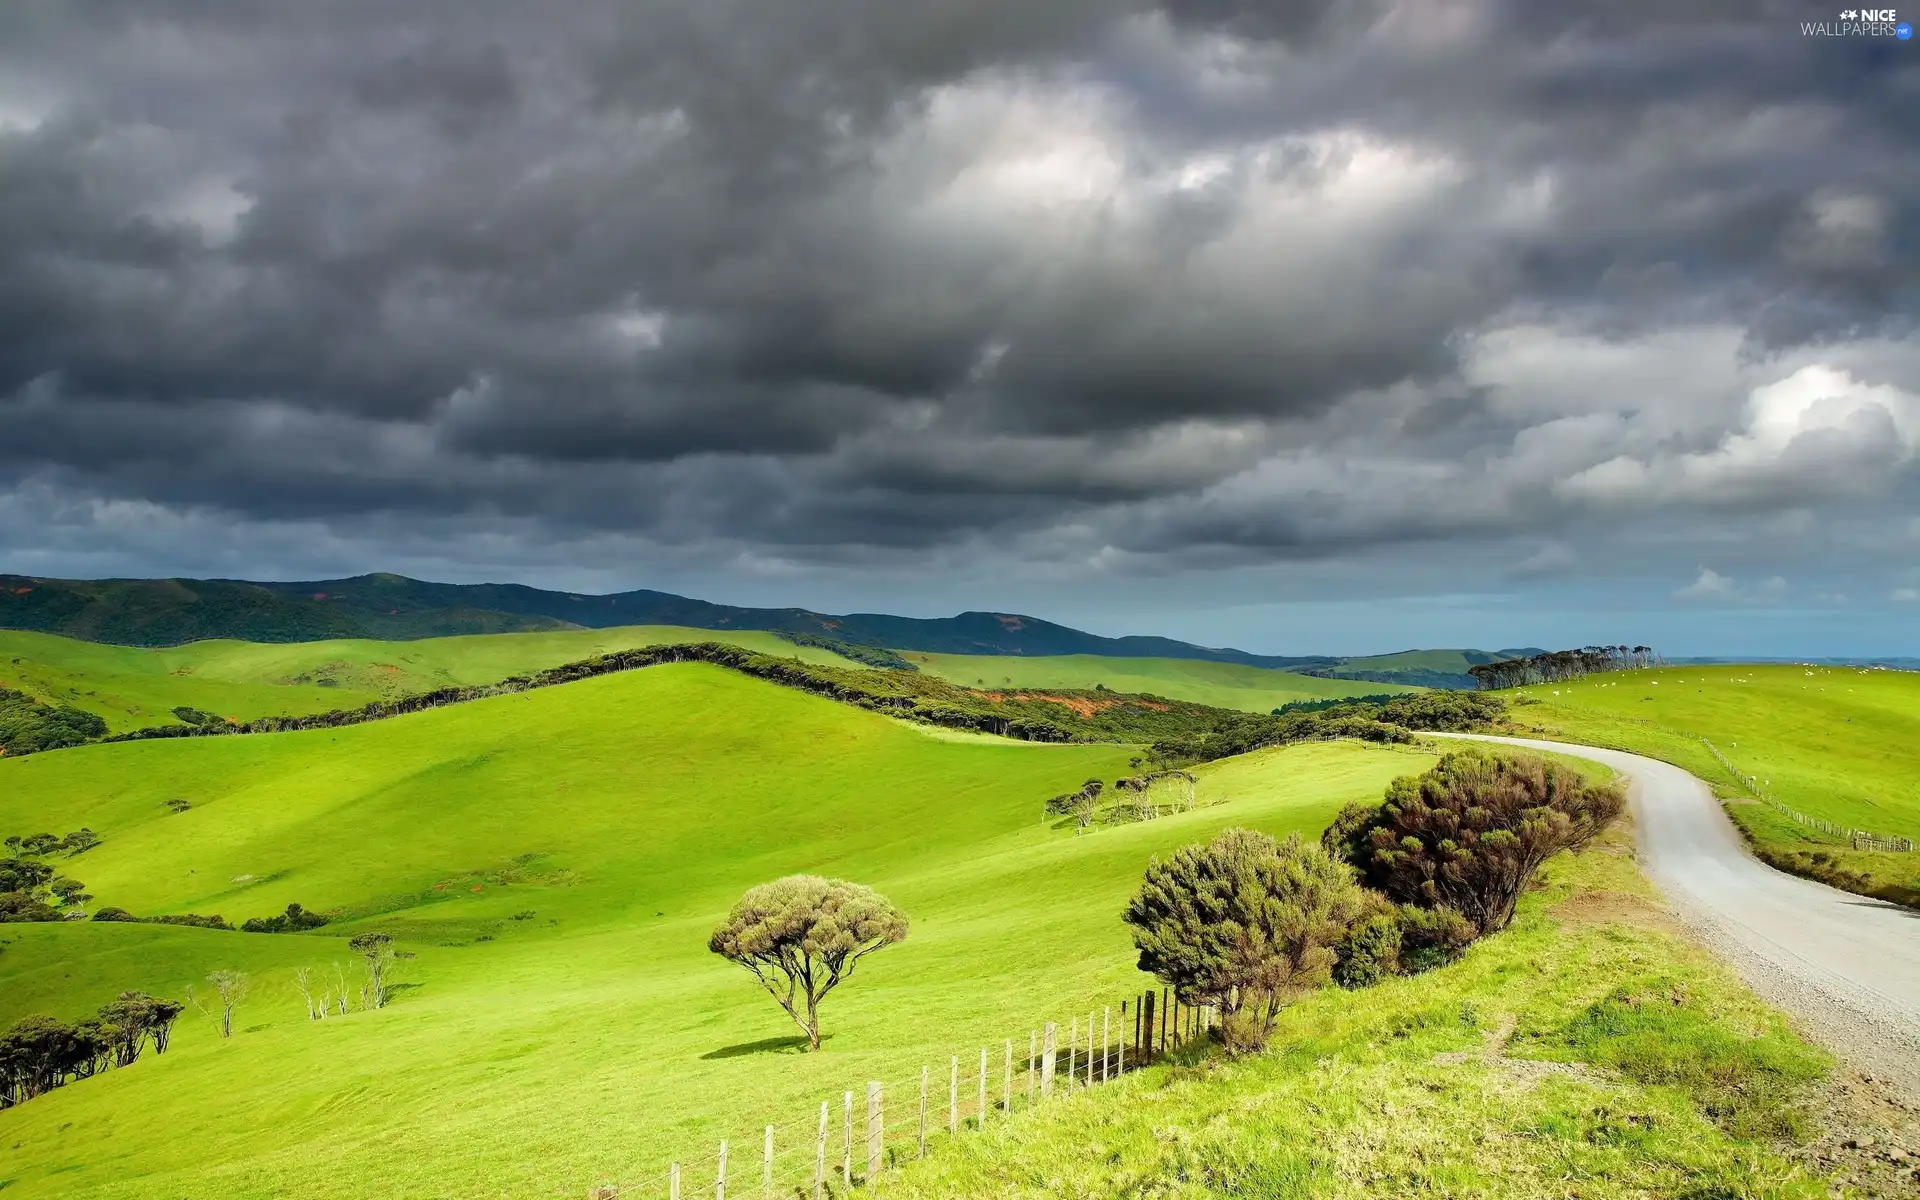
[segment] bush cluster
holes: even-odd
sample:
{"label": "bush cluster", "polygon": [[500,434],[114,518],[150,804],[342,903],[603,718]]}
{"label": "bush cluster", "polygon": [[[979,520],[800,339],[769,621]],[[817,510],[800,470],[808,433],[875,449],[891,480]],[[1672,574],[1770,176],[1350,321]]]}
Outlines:
{"label": "bush cluster", "polygon": [[253,933],[269,933],[298,932],[318,928],[328,923],[328,918],[319,914],[307,911],[299,903],[290,903],[284,913],[269,917],[248,919],[241,925],[241,931]]}
{"label": "bush cluster", "polygon": [[76,907],[91,899],[80,881],[59,874],[55,867],[41,860],[56,855],[71,857],[99,845],[100,839],[89,829],[80,829],[61,838],[49,833],[6,837],[5,844],[10,856],[0,859],[0,923],[39,922],[65,919],[71,913],[79,915]]}
{"label": "bush cluster", "polygon": [[163,924],[232,931],[233,926],[219,915],[206,915],[190,913],[178,914],[164,914],[140,918],[122,907],[106,906],[96,911],[91,919],[100,922],[115,922]]}
{"label": "bush cluster", "polygon": [[1333,982],[1359,988],[1456,959],[1475,938],[1507,926],[1517,900],[1547,856],[1579,846],[1601,831],[1621,810],[1621,793],[1539,758],[1470,751],[1446,755],[1429,773],[1395,780],[1382,804],[1349,806],[1314,846],[1232,828],[1205,846],[1190,846],[1152,863],[1124,915],[1139,951],[1139,966],[1173,988],[1183,1002],[1218,1007],[1223,1041],[1235,1053],[1263,1046],[1280,1010],[1295,994]]}
{"label": "bush cluster", "polygon": [[76,1080],[96,1075],[112,1067],[131,1065],[151,1042],[156,1054],[166,1052],[173,1024],[185,1007],[179,1002],[151,997],[143,992],[128,991],[101,1008],[95,1016],[72,1025],[46,1016],[26,1016],[0,1037],[0,1110],[15,1105]]}

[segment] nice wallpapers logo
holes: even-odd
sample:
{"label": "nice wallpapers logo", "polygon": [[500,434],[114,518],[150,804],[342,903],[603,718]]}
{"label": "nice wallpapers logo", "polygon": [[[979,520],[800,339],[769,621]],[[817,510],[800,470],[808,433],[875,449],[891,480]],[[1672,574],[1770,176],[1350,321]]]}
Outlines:
{"label": "nice wallpapers logo", "polygon": [[1888,37],[1903,41],[1911,40],[1913,30],[1910,23],[1900,20],[1895,8],[1875,9],[1847,9],[1840,11],[1838,21],[1802,22],[1802,36],[1843,37]]}

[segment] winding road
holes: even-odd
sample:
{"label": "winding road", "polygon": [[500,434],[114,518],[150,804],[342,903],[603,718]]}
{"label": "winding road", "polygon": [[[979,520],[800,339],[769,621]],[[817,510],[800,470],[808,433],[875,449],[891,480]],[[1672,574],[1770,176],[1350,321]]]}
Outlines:
{"label": "winding road", "polygon": [[1771,869],[1753,857],[1707,784],[1677,766],[1622,751],[1537,740],[1473,735],[1458,736],[1568,754],[1603,763],[1627,776],[1641,864],[1685,922],[1728,958],[1746,981],[1771,1002],[1802,1017],[1808,1032],[1837,1052],[1920,1097],[1920,911],[1841,891]]}

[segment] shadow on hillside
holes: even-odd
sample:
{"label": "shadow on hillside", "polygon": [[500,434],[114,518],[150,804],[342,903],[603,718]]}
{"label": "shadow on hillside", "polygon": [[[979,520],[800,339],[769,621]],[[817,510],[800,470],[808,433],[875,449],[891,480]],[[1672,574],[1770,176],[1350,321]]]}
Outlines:
{"label": "shadow on hillside", "polygon": [[[718,1060],[767,1053],[805,1053],[806,1039],[802,1036],[791,1036],[765,1039],[716,1049],[700,1056],[702,1060]],[[823,1043],[832,1039],[833,1034],[825,1034],[822,1038]]]}

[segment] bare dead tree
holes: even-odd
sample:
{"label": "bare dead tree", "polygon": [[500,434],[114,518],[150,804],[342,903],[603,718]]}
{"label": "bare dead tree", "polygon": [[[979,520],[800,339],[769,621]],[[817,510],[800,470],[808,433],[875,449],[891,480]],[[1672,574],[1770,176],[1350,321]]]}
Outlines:
{"label": "bare dead tree", "polygon": [[231,1038],[234,1015],[240,1002],[248,990],[249,978],[245,972],[223,969],[211,973],[207,978],[215,993],[212,1008],[198,997],[190,986],[188,990],[188,1000],[201,1012],[214,1022],[223,1038]]}
{"label": "bare dead tree", "polygon": [[309,967],[303,966],[296,970],[295,975],[296,988],[303,997],[309,1020],[319,1020],[324,1014],[324,997],[316,1007]]}

